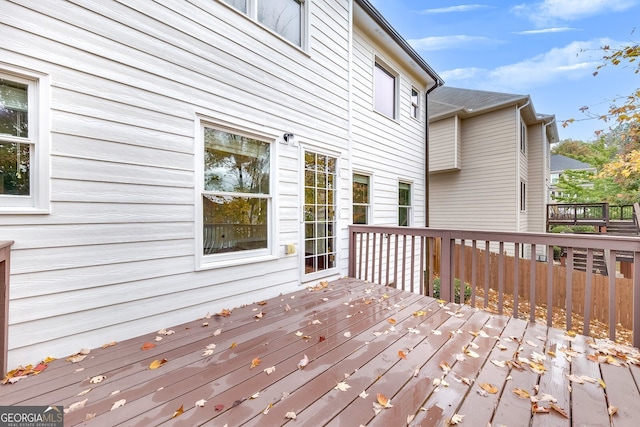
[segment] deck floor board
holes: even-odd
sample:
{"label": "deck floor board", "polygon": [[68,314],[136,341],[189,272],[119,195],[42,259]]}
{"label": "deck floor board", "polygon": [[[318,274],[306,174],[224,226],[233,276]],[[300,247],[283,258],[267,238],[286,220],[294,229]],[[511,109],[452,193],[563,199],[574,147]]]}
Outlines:
{"label": "deck floor board", "polygon": [[[232,309],[229,316],[211,315],[169,329],[176,332],[156,342],[157,331],[91,351],[86,359],[75,364],[63,359],[53,361],[43,373],[0,387],[0,405],[62,405],[67,408],[86,399],[84,406],[65,414],[65,425],[180,426],[214,425],[241,426],[271,426],[295,423],[317,426],[399,425],[444,426],[455,414],[464,415],[461,425],[604,426],[633,426],[640,420],[640,367],[612,354],[620,366],[606,363],[606,357],[595,361],[595,353],[602,354],[597,342],[582,336],[572,337],[558,329],[455,304],[445,304],[432,298],[348,278],[312,289],[305,289]],[[550,412],[534,413],[531,400],[517,396],[513,389],[521,389],[533,396],[552,395],[560,411],[551,409],[548,400],[538,403]],[[542,356],[543,372],[534,372],[529,362]],[[389,399],[389,407],[375,409],[379,394]],[[149,369],[151,361],[166,359],[167,363],[156,369]],[[582,384],[571,380],[570,375],[584,375],[589,380]],[[94,385],[89,380],[100,374],[107,378]],[[607,412],[609,405],[618,406],[618,412],[610,417]],[[113,403],[124,398],[125,405],[112,410]],[[637,349],[626,349],[627,355],[638,358]],[[205,354],[208,344],[216,344],[211,354]],[[142,350],[144,343],[156,344],[152,349]],[[203,407],[195,406],[198,400],[206,401]],[[349,386],[342,390],[335,387],[340,383]]]}

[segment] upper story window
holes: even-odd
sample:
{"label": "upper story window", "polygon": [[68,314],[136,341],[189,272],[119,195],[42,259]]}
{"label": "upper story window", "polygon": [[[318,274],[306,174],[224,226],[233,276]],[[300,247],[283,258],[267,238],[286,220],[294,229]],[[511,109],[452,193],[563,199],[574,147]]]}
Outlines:
{"label": "upper story window", "polygon": [[521,121],[520,126],[520,151],[524,154],[526,154],[527,141],[527,137],[526,132],[527,134],[527,129],[525,123]]}
{"label": "upper story window", "polygon": [[370,176],[359,174],[353,174],[353,224],[369,224],[370,197]]}
{"label": "upper story window", "polygon": [[222,0],[262,24],[266,27],[280,35],[295,45],[302,47],[304,21],[304,0]]}
{"label": "upper story window", "polygon": [[402,182],[399,183],[398,201],[399,209],[398,211],[399,217],[398,226],[410,226],[412,221],[411,220],[412,210],[411,203],[411,184]]}
{"label": "upper story window", "polygon": [[396,116],[396,97],[397,91],[396,86],[397,77],[385,67],[376,61],[374,69],[374,110],[395,120]]}
{"label": "upper story window", "polygon": [[417,89],[412,87],[411,92],[411,117],[416,118],[414,119],[419,119],[420,103],[420,95]]}
{"label": "upper story window", "polygon": [[[272,207],[272,200],[270,188],[271,164],[271,147],[269,143],[250,137],[208,127],[204,127],[204,164],[202,200],[203,248],[203,255],[235,253],[231,257],[235,258],[268,254],[269,244],[269,227]],[[243,251],[248,255],[239,255]]]}
{"label": "upper story window", "polygon": [[39,79],[0,72],[0,212],[8,213],[41,211],[48,208],[48,164],[46,144],[41,139],[39,121],[47,122],[40,117],[44,113],[39,110]]}

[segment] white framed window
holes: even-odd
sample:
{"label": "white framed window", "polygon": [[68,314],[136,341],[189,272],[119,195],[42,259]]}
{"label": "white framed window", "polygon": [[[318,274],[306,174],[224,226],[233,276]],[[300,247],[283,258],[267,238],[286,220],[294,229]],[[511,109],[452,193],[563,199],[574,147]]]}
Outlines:
{"label": "white framed window", "polygon": [[398,226],[412,226],[412,187],[410,183],[403,182],[399,182],[398,193]]}
{"label": "white framed window", "polygon": [[527,128],[524,122],[521,119],[520,126],[520,151],[524,154],[526,154],[527,148],[527,137],[526,132],[527,134]]}
{"label": "white framed window", "polygon": [[397,75],[379,61],[376,60],[374,67],[374,110],[392,119],[396,119],[397,91]]}
{"label": "white framed window", "polygon": [[524,181],[520,181],[520,210],[522,211],[526,211],[526,182]]}
{"label": "white framed window", "polygon": [[306,21],[305,0],[221,0],[223,1],[281,36],[290,42],[302,48],[305,35]]}
{"label": "white framed window", "polygon": [[353,176],[353,224],[369,224],[370,220],[370,201],[371,189],[370,176],[362,174],[354,173]]}
{"label": "white framed window", "polygon": [[199,249],[202,264],[267,256],[272,254],[272,238],[271,234],[273,210],[272,201],[272,145],[267,139],[234,130],[202,123],[202,154],[200,192],[200,218],[202,242]]}
{"label": "white framed window", "polygon": [[0,69],[0,213],[48,213],[49,205],[49,179],[48,112],[43,88],[48,87],[48,76],[25,74],[17,70],[8,70]]}
{"label": "white framed window", "polygon": [[410,113],[412,118],[417,119],[419,119],[420,109],[420,93],[415,87],[411,87],[411,108]]}

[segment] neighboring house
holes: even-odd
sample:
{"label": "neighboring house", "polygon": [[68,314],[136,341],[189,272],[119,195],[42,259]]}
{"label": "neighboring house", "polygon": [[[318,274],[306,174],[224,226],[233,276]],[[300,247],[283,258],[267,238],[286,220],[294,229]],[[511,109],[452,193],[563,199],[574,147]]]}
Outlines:
{"label": "neighboring house", "polygon": [[429,226],[436,228],[474,229],[521,232],[545,232],[549,169],[549,144],[559,141],[554,116],[537,114],[530,96],[446,87],[441,87],[430,94],[428,102],[430,127],[429,132]]}
{"label": "neighboring house", "polygon": [[[555,203],[554,196],[560,196],[561,193],[557,186],[560,178],[563,173],[568,170],[575,171],[581,171],[593,173],[597,173],[597,169],[590,164],[558,154],[552,154],[550,157],[550,185],[549,200],[551,203]],[[594,184],[584,184],[591,186]]]}
{"label": "neighboring house", "polygon": [[[8,331],[0,342],[0,362],[8,347],[8,366],[30,363],[49,355],[58,357],[194,319],[227,308],[291,291],[302,285],[346,275],[348,263],[348,224],[364,212],[366,223],[425,225],[426,103],[427,93],[443,82],[366,0],[246,1],[197,0],[69,2],[20,0],[3,2],[0,24],[4,42],[0,48],[0,161],[3,185],[0,191],[0,240],[13,240]],[[352,199],[355,188],[367,190],[365,198]]]}

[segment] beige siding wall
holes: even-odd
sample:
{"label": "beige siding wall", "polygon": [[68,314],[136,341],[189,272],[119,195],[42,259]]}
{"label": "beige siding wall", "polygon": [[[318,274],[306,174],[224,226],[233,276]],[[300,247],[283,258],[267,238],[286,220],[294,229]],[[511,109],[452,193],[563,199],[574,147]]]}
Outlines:
{"label": "beige siding wall", "polygon": [[462,142],[461,147],[464,165],[460,171],[430,174],[430,226],[441,228],[500,230],[514,230],[516,226],[518,176],[515,164],[519,147],[516,141],[517,129],[514,108],[506,108],[461,121]]}
{"label": "beige siding wall", "polygon": [[528,183],[529,200],[528,207],[528,222],[526,230],[521,231],[540,232],[545,232],[546,212],[546,167],[547,163],[545,157],[549,149],[544,147],[547,143],[546,138],[543,134],[544,130],[543,124],[538,123],[530,126],[528,132],[529,138],[528,169],[528,175],[527,179]]}
{"label": "beige siding wall", "polygon": [[429,172],[442,172],[456,170],[460,169],[461,152],[461,136],[462,128],[459,124],[459,118],[456,116],[440,120],[431,124],[429,128]]}
{"label": "beige siding wall", "polygon": [[[398,183],[402,181],[412,183],[412,225],[420,226],[424,224],[425,188],[425,144],[424,95],[426,88],[386,52],[378,49],[375,44],[364,34],[356,29],[354,36],[353,60],[353,124],[352,128],[353,150],[353,168],[358,171],[371,174],[372,196],[372,224],[398,224]],[[373,110],[373,76],[374,64],[377,57],[382,59],[398,74],[399,84],[399,116],[395,121]],[[411,93],[412,86],[417,88],[421,94],[420,114],[418,120],[410,117]]]}
{"label": "beige siding wall", "polygon": [[[51,134],[51,214],[42,215],[3,215],[0,219],[1,238],[13,240],[9,340],[9,366],[36,362],[47,355],[60,356],[197,318],[204,314],[295,289],[300,284],[300,255],[285,255],[283,244],[300,242],[300,147],[277,142],[283,132],[293,132],[299,144],[327,148],[339,154],[341,169],[339,209],[349,209],[348,90],[349,1],[321,0],[305,3],[311,8],[309,50],[301,50],[217,0],[168,1],[78,2],[17,0],[2,2],[0,62],[50,75]],[[199,150],[197,118],[253,132],[271,140],[277,171],[273,190],[275,235],[273,257],[259,262],[250,259],[242,265],[196,271],[196,207],[195,177],[200,167],[194,160]],[[418,147],[384,151],[389,142],[386,125],[363,136],[362,144],[371,150],[371,159],[405,155]],[[345,254],[348,218],[340,217],[339,249]],[[418,125],[409,135],[399,135],[394,144],[419,137]],[[339,274],[346,273],[346,260],[341,257]]]}

